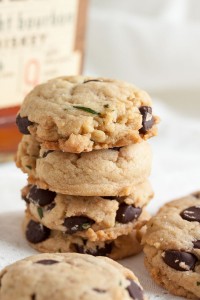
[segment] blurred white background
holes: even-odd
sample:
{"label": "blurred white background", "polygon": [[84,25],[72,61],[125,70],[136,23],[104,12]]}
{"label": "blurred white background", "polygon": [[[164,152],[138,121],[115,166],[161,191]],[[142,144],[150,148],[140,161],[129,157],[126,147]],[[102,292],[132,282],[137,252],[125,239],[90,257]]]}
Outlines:
{"label": "blurred white background", "polygon": [[86,57],[86,72],[105,75],[109,77],[115,77],[131,81],[135,81],[149,91],[158,92],[165,90],[180,90],[195,89],[199,88],[200,74],[200,61],[199,57],[200,49],[200,2],[197,0],[139,0],[141,1],[133,0],[90,0],[90,17],[88,31],[88,39]]}
{"label": "blurred white background", "polygon": [[150,206],[150,211],[155,212],[160,205],[171,199],[200,188],[199,170],[200,166],[200,157],[199,153],[200,145],[200,43],[200,0],[139,0],[108,0],[90,0],[90,9],[86,53],[85,73],[89,74],[106,76],[129,81],[141,87],[149,92],[154,102],[154,110],[161,118],[161,123],[159,127],[159,136],[151,141],[154,151],[154,161],[152,179],[156,194],[155,199]]}
{"label": "blurred white background", "polygon": [[[159,136],[151,140],[154,152],[153,174],[151,178],[155,192],[155,198],[149,206],[149,210],[154,213],[167,201],[191,192],[200,188],[200,94],[200,0],[90,0],[90,7],[86,48],[85,74],[111,77],[126,80],[135,84],[146,90],[151,94],[154,104],[154,112],[160,116],[162,121],[159,127]],[[24,205],[20,200],[20,188],[26,183],[26,176],[16,169],[14,165],[5,164],[0,166],[0,182],[1,204],[0,226],[1,230],[0,245],[1,250],[0,259],[0,267],[35,252],[28,247],[22,236],[19,226]],[[146,289],[150,299],[164,299],[171,300],[176,298],[154,284],[150,279],[143,266],[143,255],[134,258],[125,260],[124,264],[133,269]]]}

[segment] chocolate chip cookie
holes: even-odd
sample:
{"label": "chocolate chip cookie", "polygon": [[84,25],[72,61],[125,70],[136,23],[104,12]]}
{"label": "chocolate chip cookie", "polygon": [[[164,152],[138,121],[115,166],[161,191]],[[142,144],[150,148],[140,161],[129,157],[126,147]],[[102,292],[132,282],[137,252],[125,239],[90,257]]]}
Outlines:
{"label": "chocolate chip cookie", "polygon": [[143,223],[143,206],[145,206],[153,196],[153,192],[150,184],[148,181],[139,185],[135,189],[131,195],[123,197],[116,197],[112,196],[108,197],[93,197],[71,196],[56,193],[48,190],[41,189],[36,186],[26,186],[22,191],[22,198],[27,202],[27,207],[31,214],[36,220],[52,230],[60,230],[70,234],[76,234],[92,241],[111,239],[117,238],[121,234],[130,232],[134,228],[140,226],[141,222]]}
{"label": "chocolate chip cookie", "polygon": [[147,268],[156,282],[164,287],[174,294],[192,299],[200,299],[200,217],[200,191],[177,200],[168,203],[161,208],[157,215],[150,220],[147,225],[147,231],[143,239],[144,247],[144,251],[146,256],[145,261]]}
{"label": "chocolate chip cookie", "polygon": [[145,226],[144,226],[149,218],[149,214],[144,210],[142,217],[143,223],[141,221],[141,228],[136,229],[132,229],[131,232],[127,232],[116,238],[108,240],[101,241],[101,240],[93,242],[88,239],[77,234],[71,234],[61,231],[56,230],[52,230],[48,228],[38,221],[27,210],[23,225],[25,236],[30,245],[37,250],[41,252],[75,252],[89,254],[96,256],[107,256],[113,259],[120,259],[139,253],[142,249],[140,244],[142,235],[143,235],[145,230]]}
{"label": "chocolate chip cookie", "polygon": [[96,299],[103,300],[129,300],[133,299],[142,300],[148,299],[144,296],[144,291],[135,275],[129,270],[108,258],[98,257],[94,257],[90,255],[84,255],[72,253],[68,253],[62,254],[58,253],[54,254],[45,253],[29,257],[13,264],[3,269],[0,274],[0,299],[3,300],[34,300],[38,299],[43,300],[49,299],[54,300],[81,300],[79,299],[92,300]]}
{"label": "chocolate chip cookie", "polygon": [[148,94],[132,85],[121,81],[103,78],[92,78],[79,76],[56,78],[34,88],[26,97],[17,117],[16,122],[21,133],[26,134],[31,134],[48,149],[74,153],[87,152],[96,149],[104,149],[125,146],[130,144],[139,142],[157,134],[156,122],[158,124],[158,117],[154,116],[152,112],[152,103]]}
{"label": "chocolate chip cookie", "polygon": [[48,189],[62,194],[88,196],[103,196],[130,195],[132,187],[147,180],[150,174],[152,159],[152,152],[150,146],[147,142],[143,142],[123,147],[104,150],[93,151],[88,153],[75,154],[71,153],[65,153],[61,151],[47,151],[39,145],[32,136],[24,136],[19,146],[17,154],[16,163],[23,171],[29,175],[29,183],[34,184],[44,189]]}

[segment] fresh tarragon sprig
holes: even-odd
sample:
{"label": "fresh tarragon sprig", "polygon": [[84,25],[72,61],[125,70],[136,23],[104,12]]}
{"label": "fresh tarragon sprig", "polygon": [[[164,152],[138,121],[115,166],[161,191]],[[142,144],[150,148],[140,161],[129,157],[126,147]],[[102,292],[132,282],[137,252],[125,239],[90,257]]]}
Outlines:
{"label": "fresh tarragon sprig", "polygon": [[43,217],[43,209],[40,207],[37,208],[38,214],[41,220]]}
{"label": "fresh tarragon sprig", "polygon": [[81,106],[73,106],[74,108],[85,111],[89,113],[95,114],[96,115],[100,115],[100,113],[95,111],[95,110],[92,109],[87,107]]}

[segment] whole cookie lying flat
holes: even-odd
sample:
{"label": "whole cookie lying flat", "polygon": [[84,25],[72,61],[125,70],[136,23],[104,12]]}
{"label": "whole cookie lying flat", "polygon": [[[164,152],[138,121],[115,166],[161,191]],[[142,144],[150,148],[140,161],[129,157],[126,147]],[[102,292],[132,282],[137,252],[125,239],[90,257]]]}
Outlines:
{"label": "whole cookie lying flat", "polygon": [[151,219],[147,225],[147,231],[143,239],[146,265],[150,273],[157,283],[163,286],[171,292],[176,295],[182,296],[193,299],[200,299],[200,192],[199,192],[168,203],[162,207],[156,216]]}
{"label": "whole cookie lying flat", "polygon": [[34,184],[44,189],[48,189],[62,194],[88,196],[104,196],[129,195],[133,186],[145,181],[150,176],[152,157],[152,152],[149,144],[146,142],[135,144],[120,148],[94,151],[87,153],[75,154],[58,151],[44,151],[32,136],[24,136],[18,148],[16,163],[23,171],[29,175],[29,183]]}
{"label": "whole cookie lying flat", "polygon": [[[65,233],[61,231],[51,230],[37,221],[35,219],[27,210],[23,225],[25,236],[31,247],[41,252],[74,252],[94,255],[95,256],[105,256],[109,257],[113,259],[121,259],[141,252],[142,248],[140,244],[143,235],[145,230],[145,226],[140,229],[136,229],[131,231],[131,233],[127,233],[120,236],[113,240],[100,241],[92,242],[85,238],[75,235]],[[149,215],[147,213],[144,217],[144,225],[149,218]]]}
{"label": "whole cookie lying flat", "polygon": [[59,149],[66,152],[78,153],[91,151],[94,149],[102,149],[123,146],[139,142],[152,136],[157,134],[156,124],[159,118],[152,116],[151,100],[147,93],[125,82],[110,79],[100,78],[93,78],[77,76],[56,78],[34,88],[34,90],[27,95],[17,117],[17,124],[20,131],[24,134],[31,134],[48,149],[57,150]]}
{"label": "whole cookie lying flat", "polygon": [[[150,183],[147,181],[137,187],[134,193],[126,197],[91,197],[71,196],[60,194],[47,190],[40,189],[36,186],[26,186],[22,191],[22,198],[27,202],[27,208],[37,221],[42,223],[45,226],[53,230],[60,230],[70,234],[75,234],[75,233],[92,241],[100,240],[113,239],[122,234],[130,232],[134,228],[140,226],[143,221],[143,206],[147,204],[152,197],[153,193]],[[143,198],[140,198],[142,194]]]}
{"label": "whole cookie lying flat", "polygon": [[72,254],[51,254],[47,253],[29,257],[23,260],[17,262],[3,269],[0,275],[0,300],[9,300],[13,299],[18,300],[45,300],[49,299],[54,300],[81,300],[79,299],[90,300],[98,299],[107,300],[127,300],[134,299],[143,300],[147,299],[144,294],[143,290],[136,276],[129,270],[115,262],[107,258],[96,258],[90,255]]}

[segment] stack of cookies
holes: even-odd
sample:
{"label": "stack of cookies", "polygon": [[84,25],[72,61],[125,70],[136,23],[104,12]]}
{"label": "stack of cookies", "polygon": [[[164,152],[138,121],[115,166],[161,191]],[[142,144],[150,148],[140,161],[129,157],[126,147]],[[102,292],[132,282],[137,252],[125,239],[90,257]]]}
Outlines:
{"label": "stack of cookies", "polygon": [[75,252],[106,256],[118,259],[138,253],[141,249],[140,243],[143,231],[143,227],[149,217],[145,207],[153,196],[152,188],[148,180],[151,170],[152,156],[151,148],[145,140],[157,134],[156,124],[159,119],[152,114],[151,101],[147,93],[125,82],[102,78],[91,78],[79,76],[57,78],[36,87],[26,97],[17,117],[17,124],[20,132],[24,134],[17,153],[16,164],[24,172],[28,174],[28,185],[22,189],[22,197],[26,202],[27,206],[24,222],[24,230],[26,238],[32,247],[42,252]]}

